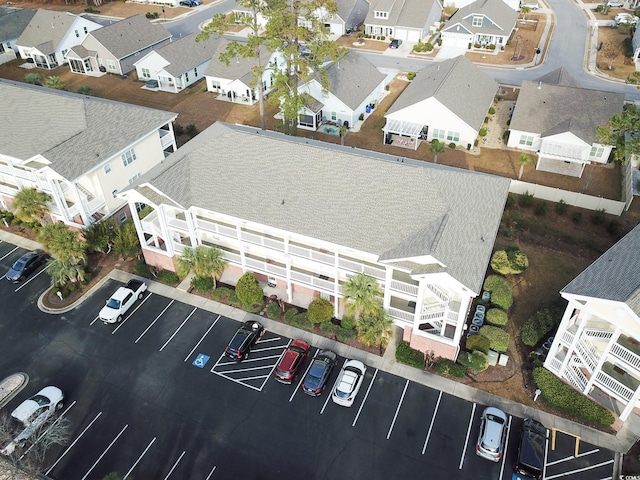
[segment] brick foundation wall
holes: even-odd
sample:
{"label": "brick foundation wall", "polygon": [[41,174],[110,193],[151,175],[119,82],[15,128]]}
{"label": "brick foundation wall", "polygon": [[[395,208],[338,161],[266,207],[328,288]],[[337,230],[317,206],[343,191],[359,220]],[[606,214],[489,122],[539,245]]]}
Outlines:
{"label": "brick foundation wall", "polygon": [[414,335],[410,327],[405,327],[403,334],[403,340],[409,342],[411,347],[424,353],[433,352],[436,358],[439,357],[446,358],[452,360],[456,359],[458,349],[454,346],[444,344],[436,340],[425,337],[421,335]]}

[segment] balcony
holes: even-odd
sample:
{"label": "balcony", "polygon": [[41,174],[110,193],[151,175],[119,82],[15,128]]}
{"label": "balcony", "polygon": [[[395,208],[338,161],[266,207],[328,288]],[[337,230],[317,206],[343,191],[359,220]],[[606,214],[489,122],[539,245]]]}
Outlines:
{"label": "balcony", "polygon": [[640,344],[633,338],[622,335],[618,339],[616,343],[613,344],[610,351],[612,355],[621,360],[640,372]]}
{"label": "balcony", "polygon": [[[605,372],[606,363],[603,367],[603,371],[598,372],[595,379],[598,386],[606,392],[618,398],[622,401],[628,403],[631,399],[636,388],[632,389],[617,379]],[[618,373],[613,372],[613,368],[608,367],[609,372],[614,373],[619,377]],[[613,366],[610,363],[608,365]]]}
{"label": "balcony", "polygon": [[384,281],[386,277],[386,273],[385,269],[372,266],[364,263],[341,257],[339,257],[338,262],[339,268],[350,271],[358,273],[364,273],[376,279]]}
{"label": "balcony", "polygon": [[169,147],[173,145],[174,138],[170,131],[166,129],[159,129],[160,138],[162,149],[164,150]]}
{"label": "balcony", "polygon": [[167,220],[167,225],[172,228],[178,230],[180,230],[184,232],[188,232],[189,230],[186,220],[182,220],[174,217],[168,217]]}
{"label": "balcony", "polygon": [[199,216],[196,216],[195,221],[196,228],[221,235],[230,238],[237,239],[237,232],[236,228],[220,224],[209,220]]}
{"label": "balcony", "polygon": [[284,240],[272,238],[262,235],[257,234],[243,230],[241,230],[240,235],[242,240],[250,243],[266,247],[277,251],[284,252],[285,248]]}
{"label": "balcony", "polygon": [[395,291],[404,293],[412,296],[417,297],[418,293],[418,286],[406,283],[401,281],[395,280],[391,280],[390,285],[390,289]]}
{"label": "balcony", "polygon": [[[327,292],[333,293],[335,289],[335,285],[333,281],[323,279],[313,275],[296,270],[290,270],[290,276],[291,280],[297,283],[308,286],[323,290]],[[341,289],[339,287],[339,292]]]}
{"label": "balcony", "polygon": [[245,264],[254,271],[263,273],[268,274],[272,274],[278,276],[282,278],[286,278],[286,269],[285,267],[270,263],[253,257],[245,256]]}
{"label": "balcony", "polygon": [[293,255],[325,264],[331,266],[335,265],[335,255],[330,253],[326,253],[316,250],[291,243],[290,243],[288,247],[289,253]]}
{"label": "balcony", "polygon": [[414,315],[410,312],[400,309],[391,307],[387,310],[393,320],[409,326],[413,326]]}

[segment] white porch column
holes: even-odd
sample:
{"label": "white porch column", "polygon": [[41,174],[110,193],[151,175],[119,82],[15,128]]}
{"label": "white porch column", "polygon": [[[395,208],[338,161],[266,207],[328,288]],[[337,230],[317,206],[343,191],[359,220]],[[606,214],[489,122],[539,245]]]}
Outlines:
{"label": "white porch column", "polygon": [[388,310],[390,306],[390,296],[391,298],[390,289],[390,285],[393,278],[393,268],[389,267],[384,267],[386,268],[385,275],[385,288],[383,294],[383,309]]}
{"label": "white porch column", "polygon": [[82,199],[74,182],[69,182],[70,188],[75,201],[78,206],[78,210],[80,215],[82,219],[82,223],[87,226],[92,222],[90,222],[88,213],[85,209],[85,205]]}
{"label": "white porch column", "polygon": [[[567,330],[569,321],[571,320],[574,310],[578,310],[576,314],[579,319],[578,328],[575,334],[572,342],[568,349],[567,355],[563,361],[559,374],[559,377],[563,375],[575,349],[575,346],[579,339],[586,323],[586,315],[580,315],[581,311],[578,307],[582,306],[573,300],[569,300],[569,304],[562,319],[560,327],[557,332],[554,342],[559,341],[562,334],[560,333]],[[551,358],[551,354],[548,354],[547,359]]]}
{"label": "white porch column", "polygon": [[640,387],[638,387],[634,393],[631,399],[619,416],[620,420],[626,421],[629,416],[632,412],[640,399]]}
{"label": "white porch column", "polygon": [[415,329],[417,329],[419,325],[424,297],[424,292],[426,288],[425,284],[427,283],[427,279],[425,277],[421,277],[419,281],[417,298],[416,299],[416,305],[414,314],[413,327]]}
{"label": "white porch column", "polygon": [[458,319],[456,325],[454,337],[453,342],[458,343],[462,335],[463,330],[469,306],[473,298],[470,295],[465,297],[466,301],[462,301],[461,304],[460,310],[458,313]]}
{"label": "white porch column", "polygon": [[[287,288],[286,286],[287,298],[287,302],[292,303],[293,299],[293,295],[291,279],[291,258],[289,252],[289,237],[286,233],[283,238],[285,259],[286,271],[286,280]],[[336,303],[338,300],[336,297]]]}
{"label": "white porch column", "polygon": [[[127,195],[127,199],[132,219],[133,219],[139,241],[141,246],[147,246],[146,241],[139,216],[136,207],[136,203],[134,199]],[[157,240],[155,237],[153,242],[157,244]],[[153,208],[157,210],[157,206]],[[153,236],[156,237],[154,232]]]}
{"label": "white porch column", "polygon": [[602,353],[595,369],[587,383],[585,387],[584,393],[588,393],[592,390],[596,377],[597,373],[601,371],[602,367],[605,362],[608,355],[611,349],[612,345],[616,343],[621,333],[621,328],[616,328],[607,345],[605,349]]}
{"label": "white porch column", "polygon": [[340,293],[339,270],[339,255],[338,248],[334,248],[334,300],[333,304],[334,310],[334,317],[337,318],[339,313],[339,302],[341,293]]}
{"label": "white porch column", "polygon": [[166,219],[165,208],[163,205],[159,205],[157,210],[158,212],[158,219],[163,238],[167,247],[167,253],[171,258],[176,254],[174,246],[172,237],[170,234],[168,226]]}

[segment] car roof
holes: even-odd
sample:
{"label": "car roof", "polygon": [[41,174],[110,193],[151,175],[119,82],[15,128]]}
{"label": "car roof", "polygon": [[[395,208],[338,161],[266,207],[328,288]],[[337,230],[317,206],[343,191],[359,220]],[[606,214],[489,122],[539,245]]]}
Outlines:
{"label": "car roof", "polygon": [[496,408],[490,407],[484,410],[483,416],[486,420],[484,436],[482,440],[484,444],[497,449],[501,443],[502,434],[506,421],[506,415],[500,410]]}
{"label": "car roof", "polygon": [[302,354],[297,350],[287,349],[284,355],[281,360],[278,368],[281,370],[290,370],[295,362]]}
{"label": "car roof", "polygon": [[22,422],[26,421],[40,406],[37,402],[31,399],[39,395],[46,397],[52,402],[56,402],[62,399],[63,395],[61,390],[59,388],[52,386],[47,386],[31,397],[20,404],[17,408],[12,411],[11,416],[16,419]]}
{"label": "car roof", "polygon": [[519,461],[525,465],[540,469],[544,468],[543,467],[547,429],[541,423],[531,419],[526,419],[523,428],[523,432],[521,440],[520,456]]}

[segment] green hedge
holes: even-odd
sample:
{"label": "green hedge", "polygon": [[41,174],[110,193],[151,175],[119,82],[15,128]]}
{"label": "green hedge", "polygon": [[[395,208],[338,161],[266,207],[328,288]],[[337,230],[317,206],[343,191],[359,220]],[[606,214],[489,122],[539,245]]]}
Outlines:
{"label": "green hedge", "polygon": [[490,343],[489,339],[481,335],[472,335],[467,337],[465,346],[467,350],[472,351],[480,351],[486,354],[488,354],[490,347]]}
{"label": "green hedge", "polygon": [[233,292],[234,291],[226,287],[217,287],[211,294],[211,298],[216,301],[220,301],[224,298],[226,297],[230,297]]}
{"label": "green hedge", "polygon": [[311,330],[315,327],[314,323],[309,320],[307,313],[299,313],[292,318],[289,324],[295,327],[307,330]]}
{"label": "green hedge", "polygon": [[340,326],[345,329],[351,329],[355,328],[355,324],[356,324],[355,320],[353,317],[345,316],[341,319],[340,324]]}
{"label": "green hedge", "polygon": [[491,266],[493,271],[502,275],[515,274],[519,274],[528,268],[529,264],[526,254],[514,247],[511,247],[504,250],[495,251],[491,259]]}
{"label": "green hedge", "polygon": [[561,318],[556,319],[551,311],[547,308],[540,309],[532,316],[525,321],[521,330],[521,338],[523,343],[528,346],[532,347],[539,343],[542,339],[546,337],[549,332],[552,331],[559,322]]}
{"label": "green hedge", "polygon": [[315,324],[325,322],[329,320],[333,317],[334,309],[332,304],[327,300],[321,297],[317,297],[309,304],[307,313],[310,321]]}
{"label": "green hedge", "polygon": [[157,276],[158,280],[168,284],[174,285],[178,283],[180,279],[178,275],[174,272],[167,270],[162,270],[158,272]]}
{"label": "green hedge", "polygon": [[471,368],[477,372],[485,371],[489,367],[488,355],[478,350],[472,352],[470,356],[471,364]]}
{"label": "green hedge", "polygon": [[340,326],[336,325],[331,322],[323,322],[320,326],[320,331],[328,335],[335,335],[336,330],[340,328]]}
{"label": "green hedge", "polygon": [[284,321],[287,323],[291,323],[291,322],[296,315],[298,315],[299,311],[295,308],[291,308],[287,310],[286,311],[284,315]]}
{"label": "green hedge", "polygon": [[190,284],[191,288],[199,292],[207,292],[213,288],[213,278],[210,276],[206,277],[192,277]]}
{"label": "green hedge", "polygon": [[264,296],[263,290],[254,274],[251,272],[246,272],[241,276],[236,285],[235,291],[239,299],[245,304],[249,304],[249,305],[261,302]]}
{"label": "green hedge", "polygon": [[147,278],[152,278],[152,276],[150,268],[143,259],[141,259],[134,265],[133,269],[133,273],[140,276]]}
{"label": "green hedge", "polygon": [[350,341],[356,338],[357,332],[353,329],[347,329],[340,327],[335,331],[335,335],[338,341],[345,342]]}
{"label": "green hedge", "polygon": [[551,405],[560,410],[586,421],[603,426],[609,426],[613,424],[615,419],[610,411],[586,397],[563,382],[546,369],[540,367],[534,369],[533,375],[535,383],[541,391],[542,398]]}
{"label": "green hedge", "polygon": [[505,331],[500,328],[488,325],[484,325],[484,326],[480,328],[479,334],[489,339],[491,349],[499,353],[504,353],[507,351],[509,343],[509,334]]}
{"label": "green hedge", "polygon": [[435,370],[439,373],[443,375],[449,375],[454,377],[461,378],[466,374],[467,368],[457,363],[447,359],[440,359],[435,366]]}
{"label": "green hedge", "polygon": [[282,310],[279,304],[275,301],[271,301],[267,307],[266,312],[266,316],[271,319],[275,319],[279,318],[282,314]]}
{"label": "green hedge", "polygon": [[513,298],[511,285],[507,279],[499,275],[489,275],[484,283],[484,289],[491,292],[491,303],[507,311],[511,306],[513,302]]}
{"label": "green hedge", "polygon": [[485,319],[488,324],[502,327],[506,325],[508,321],[508,317],[506,312],[500,309],[496,308],[490,308],[486,313]]}
{"label": "green hedge", "polygon": [[402,342],[397,345],[396,351],[396,359],[397,361],[414,367],[423,369],[425,366],[425,359],[424,354],[420,351],[411,348],[407,342]]}
{"label": "green hedge", "polygon": [[471,352],[465,351],[460,351],[457,359],[456,362],[461,365],[467,369],[471,368]]}

